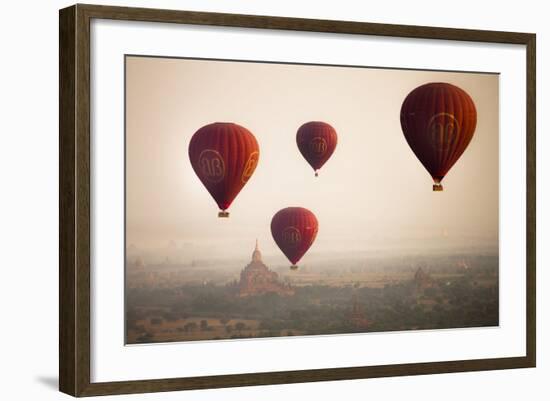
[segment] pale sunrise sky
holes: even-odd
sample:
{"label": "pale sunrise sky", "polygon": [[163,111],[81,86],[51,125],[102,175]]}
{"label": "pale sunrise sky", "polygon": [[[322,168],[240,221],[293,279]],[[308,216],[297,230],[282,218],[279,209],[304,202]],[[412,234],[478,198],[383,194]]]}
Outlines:
{"label": "pale sunrise sky", "polygon": [[[126,59],[126,191],[127,243],[146,248],[162,246],[170,241],[208,246],[218,257],[251,253],[255,238],[259,238],[263,254],[281,254],[269,233],[271,217],[280,209],[290,205],[309,208],[319,219],[318,238],[308,253],[317,254],[333,252],[418,249],[446,246],[453,247],[483,246],[496,250],[498,245],[499,144],[498,139],[498,75],[293,65],[132,57]],[[478,115],[477,127],[472,142],[443,181],[444,192],[434,193],[430,176],[409,148],[401,130],[399,115],[402,102],[408,93],[419,85],[433,81],[449,82],[466,90],[475,102]],[[195,175],[188,158],[188,144],[191,137],[201,126],[218,121],[234,122],[248,128],[260,144],[260,159],[255,173],[230,207],[230,219],[219,219],[217,205]],[[338,144],[332,157],[321,170],[318,179],[297,149],[295,139],[298,126],[310,120],[328,121],[338,132]]]}

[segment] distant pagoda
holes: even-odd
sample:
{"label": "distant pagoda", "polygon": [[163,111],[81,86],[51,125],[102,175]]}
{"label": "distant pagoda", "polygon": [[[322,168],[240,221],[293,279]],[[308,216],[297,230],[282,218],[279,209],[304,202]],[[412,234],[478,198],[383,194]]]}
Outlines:
{"label": "distant pagoda", "polygon": [[258,247],[258,242],[256,239],[256,245],[252,255],[252,261],[241,271],[240,278],[238,285],[239,292],[238,293],[240,297],[244,297],[258,295],[268,293],[275,293],[284,296],[289,296],[294,294],[294,291],[289,284],[285,284],[279,281],[277,273],[272,271],[263,263],[261,253]]}
{"label": "distant pagoda", "polygon": [[371,323],[366,317],[365,315],[363,306],[358,302],[356,294],[352,299],[353,304],[352,305],[351,311],[348,319],[352,326],[358,329],[365,330],[369,328]]}
{"label": "distant pagoda", "polygon": [[436,287],[435,286],[435,282],[429,273],[425,272],[422,268],[423,267],[419,267],[414,276],[414,281],[416,288],[417,291],[422,291],[428,288]]}

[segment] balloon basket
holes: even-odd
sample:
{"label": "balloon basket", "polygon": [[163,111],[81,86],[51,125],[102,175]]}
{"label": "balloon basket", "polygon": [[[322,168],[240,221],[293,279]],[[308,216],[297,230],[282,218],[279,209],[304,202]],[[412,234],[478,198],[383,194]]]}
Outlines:
{"label": "balloon basket", "polygon": [[442,185],[438,183],[439,184],[434,184],[433,187],[433,191],[436,192],[443,191],[443,187]]}
{"label": "balloon basket", "polygon": [[315,177],[318,177],[318,173],[319,172],[315,171]]}
{"label": "balloon basket", "polygon": [[218,213],[218,217],[221,218],[228,218],[229,216],[229,212],[225,211],[221,211]]}
{"label": "balloon basket", "polygon": [[298,270],[298,266],[296,265],[291,265],[290,267],[290,271],[291,270],[295,271]]}

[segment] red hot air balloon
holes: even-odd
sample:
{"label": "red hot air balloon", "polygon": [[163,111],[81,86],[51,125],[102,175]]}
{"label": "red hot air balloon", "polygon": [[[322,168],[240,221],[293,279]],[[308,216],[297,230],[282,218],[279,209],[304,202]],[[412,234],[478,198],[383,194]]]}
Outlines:
{"label": "red hot air balloon", "polygon": [[292,264],[291,269],[297,269],[297,263],[312,245],[316,237],[318,230],[318,223],[317,219],[313,213],[307,209],[300,207],[287,207],[277,212],[273,217],[271,223],[271,230],[273,238],[281,250]]}
{"label": "red hot air balloon", "polygon": [[401,107],[401,124],[404,135],[413,152],[431,175],[434,181],[433,191],[443,191],[441,181],[463,153],[472,139],[476,127],[477,117],[475,105],[470,96],[462,89],[448,83],[429,83],[416,88],[408,94]]}
{"label": "red hot air balloon", "polygon": [[298,129],[296,137],[297,145],[302,155],[315,171],[315,176],[318,176],[318,170],[324,165],[334,152],[337,144],[337,134],[334,128],[325,122],[313,121],[304,124]]}
{"label": "red hot air balloon", "polygon": [[253,174],[259,159],[259,146],[253,134],[245,128],[233,123],[221,123],[217,122],[202,127],[191,138],[188,151],[191,164],[196,174],[218,205],[221,210],[217,216],[228,218],[229,214],[226,210]]}

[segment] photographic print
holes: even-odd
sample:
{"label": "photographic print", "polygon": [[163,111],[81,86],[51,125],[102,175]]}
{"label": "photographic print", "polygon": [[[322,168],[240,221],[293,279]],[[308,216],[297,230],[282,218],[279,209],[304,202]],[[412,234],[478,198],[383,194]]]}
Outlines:
{"label": "photographic print", "polygon": [[282,337],[499,326],[499,74],[455,72],[229,60],[193,59],[126,55],[125,62],[125,206],[126,225],[125,316],[127,344]]}

